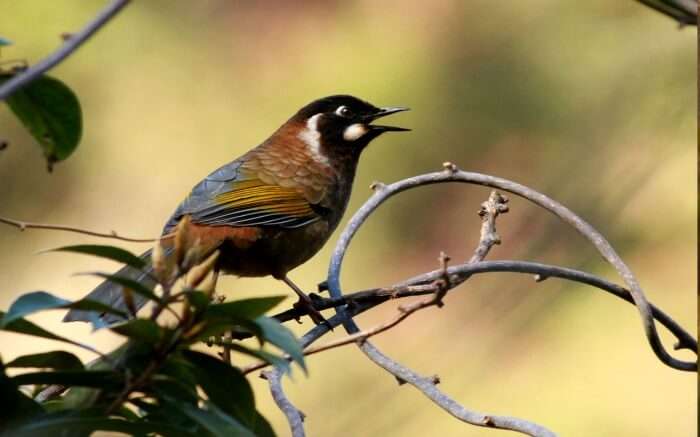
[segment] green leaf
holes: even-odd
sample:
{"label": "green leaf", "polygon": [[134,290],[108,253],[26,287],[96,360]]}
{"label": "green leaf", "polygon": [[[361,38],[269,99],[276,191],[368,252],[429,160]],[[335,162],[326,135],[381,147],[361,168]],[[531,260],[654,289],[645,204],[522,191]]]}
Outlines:
{"label": "green leaf", "polygon": [[145,260],[134,254],[124,249],[118,247],[106,245],[73,245],[48,250],[43,252],[69,252],[85,254],[108,259],[124,264],[128,265],[140,270],[144,268],[147,264]]}
{"label": "green leaf", "polygon": [[267,341],[271,343],[290,355],[293,361],[297,362],[302,369],[306,372],[306,368],[304,360],[303,350],[299,342],[290,330],[281,324],[277,320],[267,317],[259,317],[254,322],[262,331],[263,338]]}
{"label": "green leaf", "polygon": [[94,387],[97,388],[118,388],[123,382],[122,376],[118,373],[114,371],[94,371],[83,370],[79,371],[64,371],[48,372],[46,371],[27,373],[15,376],[10,379],[17,385],[27,385],[52,384],[68,386]]}
{"label": "green leaf", "polygon": [[40,353],[21,356],[8,363],[6,367],[15,367],[50,368],[65,370],[83,370],[83,363],[74,354],[64,351],[51,351],[53,352]]}
{"label": "green leaf", "polygon": [[232,417],[226,414],[211,403],[206,403],[206,409],[200,409],[193,405],[185,404],[181,406],[183,413],[209,431],[213,436],[220,437],[255,437],[252,431],[246,428]]}
{"label": "green leaf", "polygon": [[96,276],[117,284],[129,289],[135,293],[147,298],[148,299],[156,302],[160,302],[160,298],[147,286],[133,279],[115,274],[110,274],[99,272],[87,272],[80,275],[87,275]]}
{"label": "green leaf", "polygon": [[[13,332],[64,342],[90,350],[94,350],[92,348],[72,340],[52,333],[42,328],[37,325],[22,318],[20,318],[8,323],[0,323],[0,330]],[[0,319],[4,320],[5,313],[0,310]]]}
{"label": "green leaf", "polygon": [[115,309],[100,302],[84,299],[73,302],[57,297],[49,293],[42,291],[38,291],[25,294],[21,296],[13,302],[8,311],[0,321],[0,329],[5,327],[12,322],[25,316],[40,311],[52,309],[63,309],[67,308],[115,314],[119,315],[125,318],[129,316],[123,312]]}
{"label": "green leaf", "polygon": [[198,311],[200,311],[207,307],[211,302],[211,300],[206,293],[199,291],[185,291],[187,298],[192,306]]}
{"label": "green leaf", "polygon": [[0,430],[7,428],[9,423],[21,420],[43,413],[42,408],[34,401],[25,394],[19,390],[17,385],[6,375],[4,364],[0,360],[0,405],[2,405],[2,413],[0,413]]}
{"label": "green leaf", "polygon": [[133,339],[139,340],[148,343],[155,344],[161,340],[163,332],[159,325],[155,322],[149,319],[134,319],[128,321],[109,326],[109,329],[117,333]]}
{"label": "green leaf", "polygon": [[61,411],[36,417],[14,426],[3,430],[0,436],[4,437],[27,436],[40,436],[85,435],[97,431],[110,431],[133,435],[158,435],[191,437],[202,437],[186,429],[175,427],[167,422],[141,421],[135,422],[114,418],[109,418],[102,415],[103,411],[95,410],[88,411]]}
{"label": "green leaf", "polygon": [[275,437],[276,435],[273,429],[269,423],[265,418],[265,417],[258,413],[256,418],[256,422],[252,428],[256,437]]}
{"label": "green leaf", "polygon": [[14,44],[10,40],[3,37],[0,37],[0,46],[8,46]]}
{"label": "green leaf", "polygon": [[210,401],[227,413],[232,415],[245,424],[253,423],[255,416],[255,409],[253,393],[248,381],[238,369],[212,356],[197,351],[185,350],[182,355],[193,365],[192,371],[196,378],[198,383],[207,395]]}
{"label": "green leaf", "polygon": [[290,364],[288,360],[283,357],[262,350],[249,348],[237,343],[232,343],[230,346],[232,350],[236,351],[243,354],[257,358],[270,364],[277,368],[283,373],[290,373]]}
{"label": "green leaf", "polygon": [[205,317],[222,317],[245,320],[252,320],[264,314],[286,298],[286,296],[269,296],[271,297],[252,298],[218,304],[212,304],[206,309]]}
{"label": "green leaf", "polygon": [[[18,90],[6,99],[7,104],[41,146],[48,163],[50,172],[54,163],[66,159],[76,148],[82,135],[82,112],[78,98],[69,87],[57,79],[47,76],[42,76]],[[2,74],[0,78],[0,84],[11,78],[12,74]]]}

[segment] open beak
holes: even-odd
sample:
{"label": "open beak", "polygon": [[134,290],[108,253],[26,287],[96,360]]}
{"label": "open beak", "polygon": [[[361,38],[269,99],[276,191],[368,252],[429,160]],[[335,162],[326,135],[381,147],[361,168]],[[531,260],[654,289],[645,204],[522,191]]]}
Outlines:
{"label": "open beak", "polygon": [[392,131],[410,131],[411,129],[399,127],[382,125],[377,125],[369,124],[373,121],[379,118],[384,117],[388,115],[409,110],[409,108],[403,107],[386,107],[379,110],[379,111],[364,118],[368,125],[368,127],[372,130],[383,132]]}

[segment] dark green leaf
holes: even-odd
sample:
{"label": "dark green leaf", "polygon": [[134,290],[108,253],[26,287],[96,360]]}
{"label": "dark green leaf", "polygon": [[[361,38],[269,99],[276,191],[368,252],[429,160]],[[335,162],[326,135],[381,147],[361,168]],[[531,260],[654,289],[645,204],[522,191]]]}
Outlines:
{"label": "dark green leaf", "polygon": [[[48,339],[65,342],[74,345],[91,350],[92,348],[75,341],[69,339],[52,333],[42,328],[37,325],[22,318],[20,318],[6,324],[0,323],[0,330],[4,330]],[[0,318],[4,319],[5,313],[0,310]]]}
{"label": "dark green leaf", "polygon": [[290,364],[288,360],[283,357],[261,350],[249,348],[238,343],[234,343],[230,346],[232,350],[254,357],[271,364],[277,368],[283,373],[289,373],[290,369]]}
{"label": "dark green leaf", "polygon": [[[78,99],[71,89],[59,80],[48,76],[42,76],[16,92],[6,99],[7,104],[32,135],[41,145],[49,165],[49,171],[53,163],[66,159],[76,148],[82,135],[82,113]],[[12,75],[0,75],[0,84],[13,76]]]}
{"label": "dark green leaf", "polygon": [[17,384],[6,375],[4,366],[0,360],[0,404],[2,407],[2,412],[0,412],[0,430],[7,428],[11,422],[15,422],[43,413],[42,408],[34,401],[25,394],[19,390]]}
{"label": "dark green leaf", "polygon": [[257,413],[255,425],[252,428],[256,437],[275,437],[276,435],[273,429],[267,420],[259,413]]}
{"label": "dark green leaf", "polygon": [[61,411],[37,417],[8,429],[4,429],[0,436],[5,437],[29,436],[34,437],[72,435],[85,435],[95,431],[110,431],[133,435],[155,434],[168,436],[201,437],[184,429],[175,427],[167,422],[161,422],[141,421],[135,422],[114,418],[100,417],[101,411]]}
{"label": "dark green leaf", "polygon": [[248,424],[253,423],[255,416],[255,409],[253,393],[248,381],[239,370],[226,363],[212,356],[199,352],[188,350],[183,352],[183,356],[193,365],[192,370],[198,383],[207,395],[210,401],[227,413],[235,417],[243,423]]}
{"label": "dark green leaf", "polygon": [[135,293],[147,298],[148,299],[156,302],[160,302],[160,298],[147,286],[133,279],[115,274],[108,274],[100,272],[89,272],[83,274],[100,277],[109,281],[120,285],[131,290]]}
{"label": "dark green leaf", "polygon": [[53,352],[40,353],[21,356],[12,361],[7,364],[7,367],[21,367],[44,368],[51,368],[65,370],[79,370],[83,369],[82,363],[74,354],[64,351],[51,351]]}
{"label": "dark green leaf", "polygon": [[139,270],[144,268],[147,264],[142,258],[128,251],[118,247],[106,245],[72,245],[48,250],[45,252],[57,252],[59,251],[86,254],[108,259],[131,266]]}
{"label": "dark green leaf", "polygon": [[274,307],[287,297],[285,296],[269,296],[271,297],[252,298],[218,304],[212,304],[206,309],[205,317],[211,316],[222,317],[244,320],[250,320],[255,319]]}
{"label": "dark green leaf", "polygon": [[126,314],[100,302],[84,299],[73,302],[57,297],[49,293],[40,291],[25,294],[19,297],[10,307],[8,311],[0,321],[0,328],[4,328],[10,323],[27,315],[40,311],[52,309],[63,309],[68,308],[116,314],[126,318]]}
{"label": "dark green leaf", "polygon": [[306,368],[304,360],[303,350],[299,342],[290,330],[274,319],[266,317],[260,317],[255,320],[255,324],[262,330],[264,339],[289,354],[293,361],[297,362],[306,373]]}
{"label": "dark green leaf", "polygon": [[117,372],[111,371],[68,371],[46,372],[42,371],[22,374],[10,378],[16,385],[43,384],[52,384],[68,386],[94,387],[97,388],[115,388],[122,384],[122,377]]}
{"label": "dark green leaf", "polygon": [[203,292],[199,291],[187,291],[186,294],[189,301],[192,306],[198,311],[200,311],[207,307],[211,302],[211,300],[207,294]]}
{"label": "dark green leaf", "polygon": [[217,409],[215,405],[207,402],[206,409],[200,409],[193,405],[185,404],[181,406],[182,412],[199,424],[214,436],[219,437],[255,437],[252,431],[244,426],[226,413]]}
{"label": "dark green leaf", "polygon": [[127,337],[142,341],[148,343],[156,343],[161,340],[163,331],[157,323],[148,319],[134,319],[128,321],[109,326],[109,329]]}

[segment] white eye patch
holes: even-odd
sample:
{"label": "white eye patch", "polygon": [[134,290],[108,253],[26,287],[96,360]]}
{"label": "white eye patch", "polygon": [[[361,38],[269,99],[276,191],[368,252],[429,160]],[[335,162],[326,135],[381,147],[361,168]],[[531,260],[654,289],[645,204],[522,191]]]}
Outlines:
{"label": "white eye patch", "polygon": [[343,139],[347,141],[355,141],[357,140],[367,133],[368,129],[364,124],[360,123],[356,123],[349,126],[344,130],[343,135]]}

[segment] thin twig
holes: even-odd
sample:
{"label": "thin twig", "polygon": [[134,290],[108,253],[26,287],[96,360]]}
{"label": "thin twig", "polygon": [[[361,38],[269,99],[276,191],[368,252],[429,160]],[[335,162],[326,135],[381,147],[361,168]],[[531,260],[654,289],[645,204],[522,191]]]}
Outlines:
{"label": "thin twig", "polygon": [[272,370],[264,371],[261,376],[268,381],[271,394],[276,404],[285,415],[289,424],[292,433],[292,437],[304,437],[305,433],[303,423],[305,415],[292,404],[284,393],[281,382],[281,374],[279,370],[274,369]]}
{"label": "thin twig", "polygon": [[58,64],[76,50],[88,39],[92,36],[100,29],[123,8],[129,3],[129,0],[115,0],[106,7],[89,23],[80,31],[67,38],[61,47],[36,64],[11,78],[0,87],[0,100],[4,100],[19,89],[36,79],[44,73]]}
{"label": "thin twig", "polygon": [[129,242],[147,243],[158,241],[158,238],[133,238],[120,236],[115,232],[105,233],[93,231],[76,227],[39,223],[26,222],[12,219],[5,217],[0,217],[0,223],[6,224],[17,228],[21,231],[25,231],[27,229],[38,229],[62,231],[77,233],[96,237],[114,239]]}

